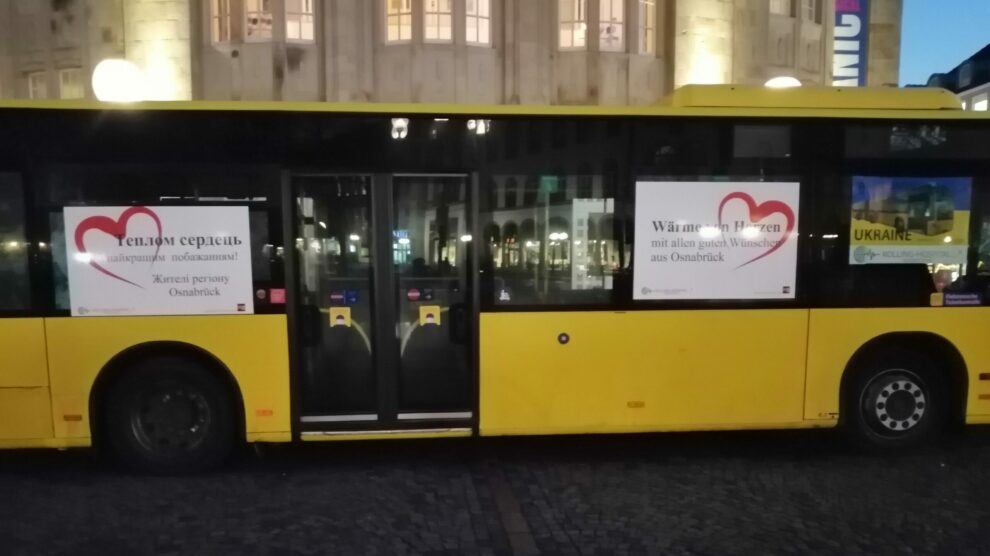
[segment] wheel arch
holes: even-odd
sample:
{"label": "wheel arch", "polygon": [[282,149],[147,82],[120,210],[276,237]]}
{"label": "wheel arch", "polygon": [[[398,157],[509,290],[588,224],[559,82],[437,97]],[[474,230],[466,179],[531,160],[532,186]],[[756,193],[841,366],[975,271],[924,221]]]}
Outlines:
{"label": "wheel arch", "polygon": [[99,371],[91,389],[88,402],[90,429],[93,446],[99,448],[105,434],[102,411],[106,404],[106,397],[110,387],[116,379],[127,372],[127,368],[139,362],[157,357],[183,357],[199,363],[209,372],[220,378],[230,394],[235,407],[235,422],[237,438],[243,441],[246,437],[246,419],[243,396],[240,386],[229,367],[209,351],[190,343],[173,341],[153,341],[134,345],[114,355]]}
{"label": "wheel arch", "polygon": [[950,409],[949,419],[952,423],[962,425],[965,421],[969,381],[967,366],[961,354],[954,344],[943,336],[929,332],[891,332],[873,338],[859,347],[846,364],[840,382],[839,425],[844,424],[850,384],[863,367],[862,363],[869,357],[876,353],[892,349],[899,349],[925,353],[937,362],[945,363],[944,370],[949,397]]}

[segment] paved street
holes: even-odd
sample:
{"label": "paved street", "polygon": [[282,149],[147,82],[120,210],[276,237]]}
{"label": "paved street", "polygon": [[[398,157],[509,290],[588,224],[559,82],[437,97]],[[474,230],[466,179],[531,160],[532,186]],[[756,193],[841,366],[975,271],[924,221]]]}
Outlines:
{"label": "paved street", "polygon": [[903,553],[990,554],[990,431],[976,428],[938,448],[895,458],[852,454],[829,432],[646,435],[581,438],[470,440],[387,443],[343,443],[269,448],[259,456],[250,454],[220,473],[180,478],[130,476],[98,463],[88,451],[0,453],[0,554],[734,554],[758,552],[836,554]]}

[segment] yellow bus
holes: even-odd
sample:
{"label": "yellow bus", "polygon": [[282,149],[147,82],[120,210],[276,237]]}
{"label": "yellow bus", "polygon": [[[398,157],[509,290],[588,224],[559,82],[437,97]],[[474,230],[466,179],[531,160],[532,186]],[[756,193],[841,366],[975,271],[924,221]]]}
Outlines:
{"label": "yellow bus", "polygon": [[[990,118],[961,110],[955,96],[940,90],[770,89],[696,86],[679,90],[660,106],[622,108],[187,102],[109,105],[95,103],[4,101],[0,109],[0,447],[97,447],[138,468],[172,472],[216,466],[240,443],[472,436],[572,434],[731,429],[845,428],[853,440],[890,450],[925,442],[951,424],[990,423],[990,315],[984,247],[990,234]],[[936,188],[951,214],[919,215],[945,224],[923,232],[861,218],[864,206],[881,206],[921,187]]]}

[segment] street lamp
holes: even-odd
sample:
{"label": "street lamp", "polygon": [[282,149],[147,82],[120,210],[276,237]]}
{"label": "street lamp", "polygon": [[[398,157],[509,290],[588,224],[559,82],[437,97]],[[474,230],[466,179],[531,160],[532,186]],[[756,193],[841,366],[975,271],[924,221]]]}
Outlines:
{"label": "street lamp", "polygon": [[779,76],[769,80],[765,83],[765,87],[775,89],[792,88],[801,87],[802,85],[801,81],[796,78],[789,76]]}
{"label": "street lamp", "polygon": [[106,102],[128,103],[139,102],[146,98],[145,76],[141,69],[131,61],[123,59],[105,59],[95,67],[92,77],[92,85],[95,96],[98,100]]}

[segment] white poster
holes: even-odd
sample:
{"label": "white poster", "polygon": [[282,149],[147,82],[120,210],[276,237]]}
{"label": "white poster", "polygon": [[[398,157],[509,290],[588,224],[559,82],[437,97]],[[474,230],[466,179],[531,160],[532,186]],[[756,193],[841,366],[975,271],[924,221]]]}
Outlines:
{"label": "white poster", "polygon": [[634,273],[634,300],[793,299],[795,295],[798,231],[799,183],[785,182],[637,182],[636,196]]}
{"label": "white poster", "polygon": [[133,207],[66,207],[64,211],[67,261],[72,316],[235,314],[249,314],[254,312],[248,207]]}

